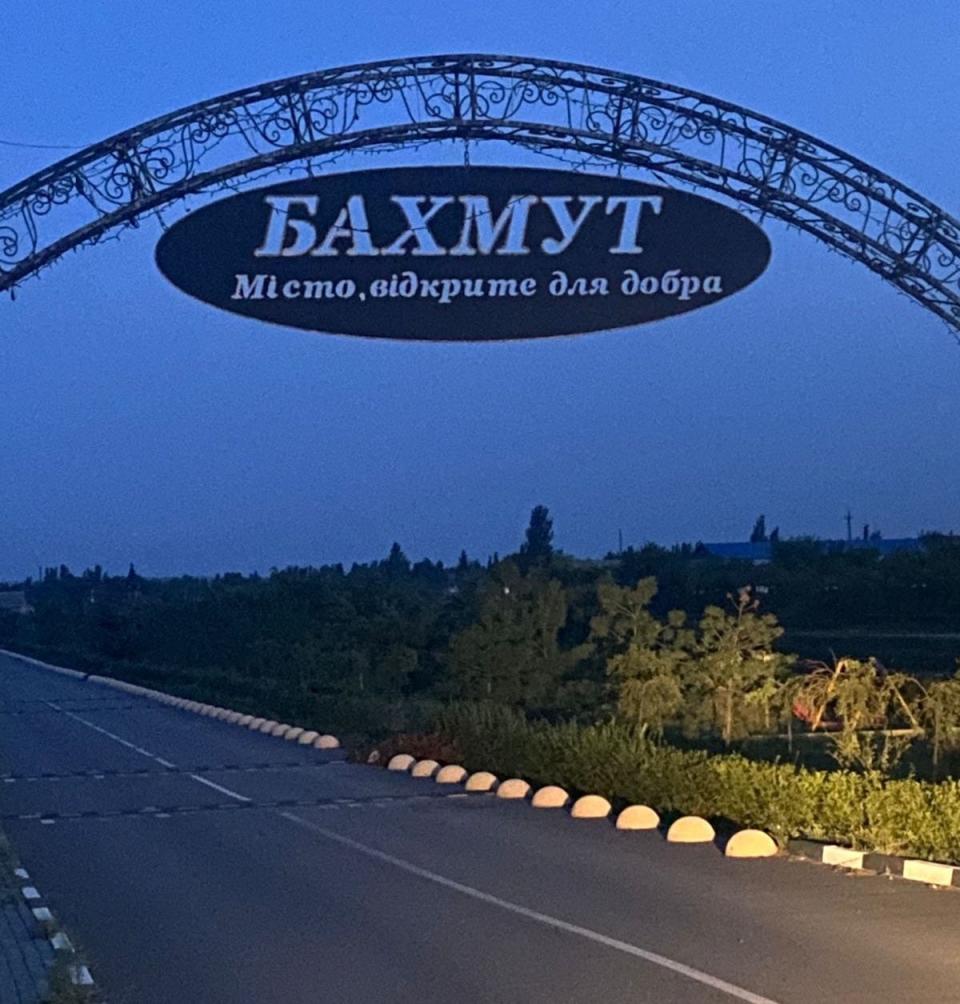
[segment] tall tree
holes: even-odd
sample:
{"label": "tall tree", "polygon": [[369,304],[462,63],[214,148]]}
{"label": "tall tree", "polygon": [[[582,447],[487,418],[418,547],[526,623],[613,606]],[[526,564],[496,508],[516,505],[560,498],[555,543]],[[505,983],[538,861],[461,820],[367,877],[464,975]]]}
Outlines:
{"label": "tall tree", "polygon": [[778,677],[789,661],[788,657],[774,651],[773,645],[783,633],[774,615],[758,613],[758,603],[747,587],[739,591],[729,612],[715,606],[707,606],[700,622],[695,652],[696,658],[689,694],[690,724],[695,728],[706,725],[719,734],[726,745],[752,731],[770,729],[773,706],[779,690]]}
{"label": "tall tree", "polygon": [[389,576],[396,577],[402,577],[409,573],[411,569],[411,564],[398,542],[394,542],[386,559],[380,563]]}
{"label": "tall tree", "polygon": [[568,600],[559,581],[536,575],[522,575],[514,562],[504,561],[497,567],[481,597],[478,619],[451,638],[448,661],[462,696],[474,699],[489,699],[504,703],[541,706],[552,697],[572,658],[560,649],[558,637],[567,617]]}
{"label": "tall tree", "polygon": [[531,512],[529,525],[525,533],[525,541],[521,546],[519,554],[521,569],[526,570],[533,567],[546,565],[553,553],[553,523],[546,506],[538,505]]}
{"label": "tall tree", "polygon": [[606,661],[607,674],[616,684],[619,713],[626,719],[647,726],[655,734],[663,733],[664,725],[680,711],[683,699],[683,684],[693,645],[693,632],[685,627],[686,616],[682,611],[671,611],[665,623],[654,617],[648,608],[658,589],[654,577],[640,579],[635,588],[623,588],[611,582],[600,582],[597,591],[601,612],[591,620],[591,641],[608,654]]}
{"label": "tall tree", "polygon": [[765,515],[761,514],[756,520],[750,536],[750,543],[766,542],[768,538],[766,530]]}

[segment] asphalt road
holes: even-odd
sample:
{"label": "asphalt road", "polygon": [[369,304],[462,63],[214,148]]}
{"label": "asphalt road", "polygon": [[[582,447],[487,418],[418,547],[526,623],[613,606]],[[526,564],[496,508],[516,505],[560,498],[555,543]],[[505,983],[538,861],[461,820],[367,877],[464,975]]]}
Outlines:
{"label": "asphalt road", "polygon": [[85,954],[109,1004],[270,1004],[293,1001],[381,1004],[629,1002],[633,1004],[808,1004],[812,1002],[942,1004],[960,1001],[960,894],[877,877],[856,877],[795,860],[730,861],[710,846],[668,845],[658,833],[619,833],[606,821],[573,821],[562,811],[540,810],[368,767],[91,683],[63,677],[0,655],[0,817],[30,874]]}

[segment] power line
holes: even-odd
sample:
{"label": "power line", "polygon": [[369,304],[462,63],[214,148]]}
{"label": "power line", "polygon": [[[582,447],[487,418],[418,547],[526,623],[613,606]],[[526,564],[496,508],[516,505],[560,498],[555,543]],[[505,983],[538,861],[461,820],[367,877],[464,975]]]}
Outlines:
{"label": "power line", "polygon": [[72,145],[36,144],[0,139],[0,145],[11,147],[29,149],[52,150],[78,150],[83,147]]}

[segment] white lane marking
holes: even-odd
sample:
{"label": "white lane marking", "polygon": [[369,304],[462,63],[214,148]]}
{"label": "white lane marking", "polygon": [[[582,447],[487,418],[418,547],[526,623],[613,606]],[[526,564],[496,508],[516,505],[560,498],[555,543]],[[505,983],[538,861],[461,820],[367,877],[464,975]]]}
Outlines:
{"label": "white lane marking", "polygon": [[197,782],[235,799],[242,802],[249,802],[253,800],[238,793],[195,774],[188,774],[189,777]]}
{"label": "white lane marking", "polygon": [[32,912],[36,919],[41,922],[48,922],[54,920],[51,911],[46,907],[41,907],[39,908],[34,908]]}
{"label": "white lane marking", "polygon": [[36,900],[42,898],[36,888],[31,886],[26,886],[21,889],[23,897],[28,900]]}
{"label": "white lane marking", "polygon": [[[175,769],[176,765],[143,748],[138,746],[78,715],[61,707],[55,703],[47,701],[46,704],[53,709],[118,743],[166,767]],[[102,775],[93,775],[97,780],[103,779]]]}
{"label": "white lane marking", "polygon": [[29,879],[29,874],[26,869],[21,867],[15,869],[14,874],[18,877],[22,879]]}
{"label": "white lane marking", "polygon": [[776,1001],[664,956],[503,899],[430,871],[405,860],[319,826],[291,813],[281,812],[283,818],[323,837],[421,878],[480,901],[561,931],[572,934],[649,962],[748,1004],[777,1004]]}
{"label": "white lane marking", "polygon": [[62,932],[58,932],[49,939],[51,944],[55,950],[69,951],[73,952],[73,946],[70,940],[66,934]]}
{"label": "white lane marking", "polygon": [[[176,765],[144,749],[133,744],[72,712],[66,710],[51,702],[44,702],[52,708],[107,737],[159,763],[168,768],[176,769]],[[195,781],[241,802],[250,803],[252,799],[206,779],[196,774],[191,774],[186,775]]]}

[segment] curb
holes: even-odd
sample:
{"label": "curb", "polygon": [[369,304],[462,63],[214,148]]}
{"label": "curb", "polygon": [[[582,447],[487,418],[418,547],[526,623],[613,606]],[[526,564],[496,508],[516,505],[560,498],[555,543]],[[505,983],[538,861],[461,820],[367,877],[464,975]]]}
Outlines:
{"label": "curb", "polygon": [[19,867],[13,870],[20,887],[20,893],[26,905],[30,910],[37,924],[53,951],[54,959],[61,958],[66,960],[69,979],[74,986],[88,988],[93,991],[96,985],[89,968],[78,957],[72,943],[67,935],[60,927],[49,907],[43,905],[43,898],[35,886],[29,884],[30,876],[26,869]]}
{"label": "curb", "polygon": [[792,855],[821,864],[853,870],[865,870],[922,883],[931,886],[960,888],[960,867],[936,862],[868,851],[860,851],[836,845],[801,839],[792,839],[787,841],[786,850]]}
{"label": "curb", "polygon": [[[165,704],[175,708],[256,731],[280,740],[296,738],[298,744],[325,751],[341,748],[336,736],[290,725],[282,725],[270,719],[254,717],[228,709],[186,699],[168,693],[137,685],[118,678],[100,676],[50,664],[26,655],[0,648],[0,654],[31,665],[87,682],[98,684]],[[268,725],[267,729],[259,728]]]}
{"label": "curb", "polygon": [[[855,870],[865,870],[922,883],[929,886],[960,888],[960,866],[873,852],[862,851],[805,839],[789,839],[779,854],[773,853],[727,855],[725,849],[721,848],[725,857],[734,860],[757,860],[786,855],[828,865]],[[467,790],[496,791],[496,797],[524,801],[536,808],[563,807],[571,818],[614,818],[612,812],[581,815],[575,811],[578,805],[610,804],[598,795],[583,795],[571,805],[569,799],[546,802],[536,797],[541,793],[567,793],[552,785],[534,792],[524,780],[516,778],[497,784],[495,775],[481,771],[472,773],[461,780]],[[698,817],[687,816],[675,821],[664,838],[670,843],[716,843],[716,835],[710,823]],[[620,831],[650,831],[659,828],[660,816],[647,806],[631,805],[617,812],[614,825]],[[703,824],[696,840],[670,838],[677,822]],[[397,754],[389,761],[393,766],[379,765],[391,770],[409,774],[417,761],[407,754]],[[727,840],[728,844],[737,834],[762,833],[769,837],[764,831],[740,828]],[[628,821],[633,816],[642,816],[642,826],[631,825]],[[484,778],[484,784],[478,787],[470,783],[475,778]],[[504,795],[499,792],[505,785],[508,789]],[[370,766],[379,766],[378,762],[371,762]]]}

